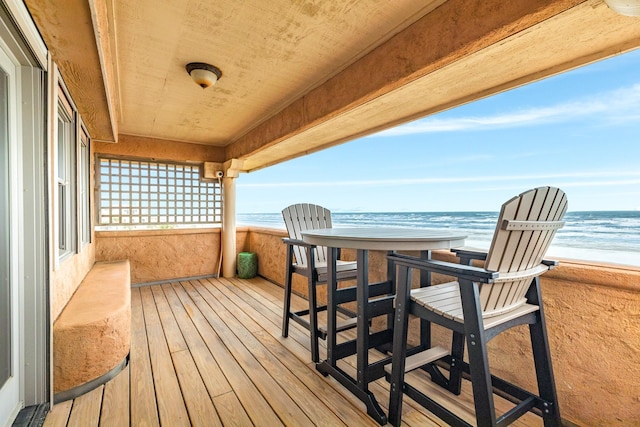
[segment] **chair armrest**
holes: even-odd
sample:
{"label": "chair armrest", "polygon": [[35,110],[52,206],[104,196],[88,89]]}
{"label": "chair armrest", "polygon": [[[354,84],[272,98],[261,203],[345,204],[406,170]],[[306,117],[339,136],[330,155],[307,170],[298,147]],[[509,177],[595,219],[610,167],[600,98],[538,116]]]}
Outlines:
{"label": "chair armrest", "polygon": [[549,267],[549,270],[553,269],[555,266],[559,265],[559,261],[553,260],[546,260],[544,259],[540,262],[543,264]]}
{"label": "chair armrest", "polygon": [[542,263],[528,269],[512,272],[502,272],[498,278],[496,278],[494,283],[519,281],[522,280],[531,279],[535,277],[539,276],[550,269],[550,267]]}
{"label": "chair armrest", "polygon": [[474,249],[470,248],[461,248],[457,249],[455,248],[450,251],[454,253],[460,258],[465,259],[486,260],[487,256],[487,252]]}
{"label": "chair armrest", "polygon": [[285,244],[290,245],[301,246],[305,247],[312,248],[316,247],[316,245],[310,244],[298,239],[287,238],[283,238],[282,240]]}
{"label": "chair armrest", "polygon": [[411,256],[394,253],[387,255],[387,259],[399,265],[402,265],[410,268],[414,268],[456,277],[460,279],[470,280],[474,282],[493,283],[495,279],[499,277],[499,273],[481,268],[460,264],[431,260],[424,260]]}
{"label": "chair armrest", "polygon": [[[317,245],[307,243],[302,240],[289,238],[283,238],[282,241],[286,244],[292,246],[299,246],[308,248],[313,249],[317,248]],[[341,253],[341,248],[337,248],[337,258],[340,259]]]}

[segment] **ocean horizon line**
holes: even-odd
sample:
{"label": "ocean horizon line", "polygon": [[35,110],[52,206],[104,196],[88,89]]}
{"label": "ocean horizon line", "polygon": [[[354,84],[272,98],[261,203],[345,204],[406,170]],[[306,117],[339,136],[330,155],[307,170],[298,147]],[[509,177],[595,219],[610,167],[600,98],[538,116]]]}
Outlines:
{"label": "ocean horizon line", "polygon": [[[489,210],[485,211],[479,210],[437,210],[421,211],[405,210],[393,211],[361,210],[338,210],[334,209],[331,210],[332,214],[339,213],[376,213],[380,214],[389,213],[499,213],[499,210]],[[623,213],[640,213],[640,208],[636,209],[624,210],[607,210],[603,209],[585,210],[567,210],[567,214],[583,213],[590,212],[600,212]],[[272,214],[281,214],[280,210],[275,212],[237,212],[237,215],[249,215]]]}

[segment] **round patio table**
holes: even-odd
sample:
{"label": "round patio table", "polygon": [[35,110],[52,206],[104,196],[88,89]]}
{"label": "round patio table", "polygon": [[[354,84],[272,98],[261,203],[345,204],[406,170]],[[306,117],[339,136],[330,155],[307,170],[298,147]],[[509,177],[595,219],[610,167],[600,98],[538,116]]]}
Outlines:
{"label": "round patio table", "polygon": [[[387,280],[378,284],[370,284],[368,278],[368,250],[395,251],[421,251],[421,257],[428,259],[432,250],[457,248],[463,246],[467,236],[460,232],[443,229],[420,229],[385,227],[355,227],[351,228],[338,228],[316,229],[302,232],[302,238],[305,243],[328,247],[327,272],[327,359],[317,364],[317,369],[325,375],[331,375],[367,405],[368,414],[382,425],[386,424],[387,416],[368,387],[368,383],[384,376],[384,365],[390,363],[390,356],[369,364],[369,348],[379,348],[392,342],[393,332],[392,326],[393,298],[395,291],[395,267],[392,263],[387,266]],[[337,289],[336,264],[338,248],[357,249],[357,337],[355,341],[337,343],[337,308],[339,304],[345,302],[347,290]],[[337,360],[354,354],[357,358],[357,376],[355,379],[337,366]],[[388,314],[387,329],[373,333],[369,332],[369,319],[380,314]],[[374,303],[369,301],[373,285],[391,294],[386,300],[377,298]],[[429,277],[421,277],[420,283],[423,287],[429,283]],[[377,291],[373,296],[381,295]]]}

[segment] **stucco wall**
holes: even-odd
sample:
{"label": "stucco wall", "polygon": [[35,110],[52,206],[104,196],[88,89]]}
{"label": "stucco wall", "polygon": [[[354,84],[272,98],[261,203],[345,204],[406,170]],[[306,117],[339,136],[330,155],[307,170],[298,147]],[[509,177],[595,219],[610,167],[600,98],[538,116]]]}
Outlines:
{"label": "stucco wall", "polygon": [[[640,269],[562,260],[560,266],[542,276],[541,280],[546,320],[562,417],[581,426],[621,426],[640,425]],[[491,371],[531,390],[537,390],[532,362],[528,329],[524,326],[519,326],[500,335],[489,343]],[[287,234],[282,230],[250,228],[247,250],[257,252],[260,275],[282,286],[284,279],[285,247],[281,240]],[[370,280],[382,280],[386,274],[385,253],[371,251],[369,269]],[[448,346],[450,333],[438,328],[434,333],[434,342]],[[446,252],[435,252],[433,258],[454,261],[455,257]],[[298,294],[306,294],[306,283],[297,281],[293,283]],[[445,281],[445,277],[434,275],[434,283]],[[344,250],[345,257],[351,259],[354,254]]]}
{"label": "stucco wall", "polygon": [[50,282],[50,290],[52,317],[53,321],[55,321],[69,301],[81,282],[93,265],[94,261],[94,244],[89,244],[84,247],[81,252],[63,260],[51,273]]}
{"label": "stucco wall", "polygon": [[[84,244],[78,242],[79,248],[78,253],[72,255],[56,263],[54,258],[57,251],[52,246],[50,249],[50,262],[53,267],[50,272],[50,282],[51,316],[52,322],[56,320],[73,295],[84,278],[95,262],[95,235],[92,227],[91,243]],[[94,156],[91,154],[90,159],[91,164],[90,168],[91,172],[91,176],[94,176]],[[90,217],[94,218],[94,210],[93,199],[91,199],[90,206]],[[94,188],[94,180],[90,179],[90,186],[92,195]],[[50,237],[51,242],[55,241],[52,234]],[[91,152],[93,155],[94,149],[93,144],[91,147]],[[55,183],[57,179],[52,179],[51,182]]]}
{"label": "stucco wall", "polygon": [[[96,261],[112,261],[128,259],[131,265],[131,283],[135,284],[166,281],[174,279],[217,275],[220,258],[220,228],[207,228],[205,229],[183,229],[161,230],[131,231],[106,231],[96,232]],[[236,258],[238,253],[244,251],[248,232],[248,228],[238,228]]]}
{"label": "stucco wall", "polygon": [[131,265],[131,284],[153,282],[181,278],[203,276],[216,274],[218,266],[220,253],[220,229],[190,229],[188,230],[120,231],[105,231],[96,233],[96,261],[112,261],[128,259]]}

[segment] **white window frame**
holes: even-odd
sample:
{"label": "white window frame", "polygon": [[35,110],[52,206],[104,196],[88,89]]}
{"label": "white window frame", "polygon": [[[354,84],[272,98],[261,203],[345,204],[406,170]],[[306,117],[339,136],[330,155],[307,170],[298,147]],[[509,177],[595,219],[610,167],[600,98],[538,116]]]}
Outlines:
{"label": "white window frame", "polygon": [[77,151],[78,153],[78,185],[79,189],[78,194],[78,204],[79,208],[78,217],[78,232],[80,237],[81,249],[91,242],[91,190],[91,159],[90,138],[88,132],[81,120],[78,120],[77,134],[79,134]]}
{"label": "white window frame", "polygon": [[77,239],[78,234],[77,229],[77,149],[76,114],[63,87],[59,85],[58,92],[56,127],[56,158],[54,162],[56,183],[55,203],[56,221],[56,242],[57,258],[59,262],[74,254],[78,248]]}

